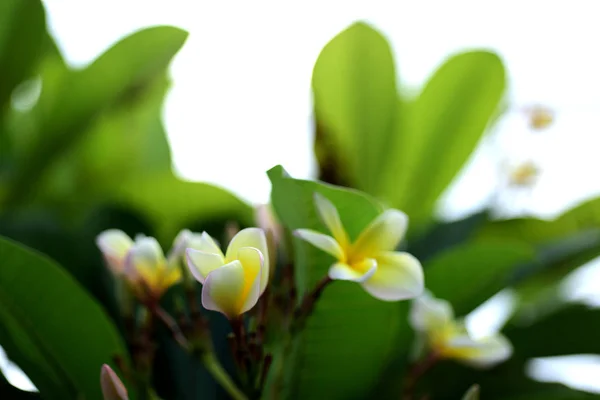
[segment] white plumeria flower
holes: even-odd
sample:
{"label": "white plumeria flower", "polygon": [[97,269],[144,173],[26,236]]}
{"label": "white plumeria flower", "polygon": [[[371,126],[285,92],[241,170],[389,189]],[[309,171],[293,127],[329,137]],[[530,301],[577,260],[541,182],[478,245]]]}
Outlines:
{"label": "white plumeria flower", "polygon": [[482,368],[490,367],[506,360],[512,355],[512,346],[506,337],[499,333],[481,338],[473,338],[467,330],[463,321],[454,320],[454,313],[450,303],[444,300],[434,298],[430,293],[426,292],[423,295],[413,301],[410,317],[410,322],[413,328],[423,336],[432,352],[442,358],[454,359],[470,366]]}
{"label": "white plumeria flower", "polygon": [[103,232],[99,235],[96,241],[111,271],[118,277],[125,277],[138,297],[143,298],[150,296],[155,299],[160,298],[165,291],[179,281],[181,277],[181,271],[175,264],[167,261],[161,248],[156,239],[142,235],[137,235],[134,240],[120,230],[111,229]]}
{"label": "white plumeria flower", "polygon": [[202,284],[202,303],[205,309],[221,312],[229,319],[234,319],[254,307],[265,289],[269,278],[269,261],[266,237],[262,229],[256,228],[248,228],[240,231],[232,239],[224,255],[215,241],[205,232],[190,243],[190,247],[186,252],[188,266],[193,276]]}
{"label": "white plumeria flower", "polygon": [[344,228],[336,208],[331,202],[319,193],[315,193],[315,202],[316,208],[323,222],[333,235],[329,236],[309,229],[301,229],[294,231],[297,236],[335,257],[337,261],[330,267],[328,274],[331,279],[359,282],[365,290],[373,296],[384,301],[395,301],[413,298],[421,294],[424,287],[424,279],[421,263],[409,253],[395,251],[406,231],[408,224],[408,218],[405,213],[394,209],[386,210],[368,225],[354,242],[351,242]]}
{"label": "white plumeria flower", "polygon": [[105,231],[97,236],[96,243],[102,253],[109,268],[115,276],[121,276],[124,271],[126,255],[135,242],[126,234],[123,231],[115,229],[111,229]]}

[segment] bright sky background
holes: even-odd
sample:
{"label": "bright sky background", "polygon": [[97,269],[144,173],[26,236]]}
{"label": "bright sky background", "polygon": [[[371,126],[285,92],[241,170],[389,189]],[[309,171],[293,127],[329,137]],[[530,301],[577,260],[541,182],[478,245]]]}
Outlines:
{"label": "bright sky background", "polygon": [[[505,61],[510,80],[510,100],[516,107],[539,103],[557,110],[556,124],[542,133],[532,136],[522,115],[514,112],[499,125],[500,144],[515,162],[531,158],[543,168],[539,183],[518,209],[544,217],[552,217],[581,201],[600,193],[600,182],[591,172],[599,170],[598,139],[600,105],[600,58],[595,55],[600,29],[597,19],[597,2],[580,0],[567,3],[535,0],[494,2],[468,1],[305,1],[296,3],[276,1],[240,1],[204,2],[188,0],[153,1],[129,0],[82,1],[78,0],[46,0],[50,25],[68,62],[76,67],[86,65],[122,36],[143,27],[156,24],[171,24],[189,30],[190,38],[171,66],[174,84],[165,107],[164,115],[178,173],[187,179],[214,182],[226,187],[252,202],[267,202],[270,188],[264,171],[280,163],[296,178],[312,177],[315,170],[312,146],[310,79],[312,68],[320,50],[333,36],[355,20],[369,21],[387,36],[394,49],[400,78],[403,84],[419,87],[448,54],[468,48],[481,47],[496,50]],[[459,181],[444,198],[444,215],[457,218],[481,205],[491,190],[495,164],[490,148],[483,145]],[[597,370],[575,373],[579,379],[597,379]],[[531,367],[537,371],[548,367],[545,363]]]}

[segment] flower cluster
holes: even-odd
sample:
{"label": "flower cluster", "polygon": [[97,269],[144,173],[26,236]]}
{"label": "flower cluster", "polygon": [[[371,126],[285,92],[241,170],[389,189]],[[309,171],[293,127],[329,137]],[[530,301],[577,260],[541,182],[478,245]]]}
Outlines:
{"label": "flower cluster", "polygon": [[[452,359],[477,367],[491,366],[507,359],[512,354],[512,347],[506,338],[499,334],[482,338],[473,338],[461,321],[456,321],[450,303],[433,297],[425,288],[423,269],[419,260],[407,252],[397,251],[408,226],[408,216],[400,210],[387,209],[370,222],[355,239],[350,237],[334,204],[320,193],[314,193],[314,205],[323,225],[330,232],[331,236],[315,230],[299,229],[293,233],[299,238],[334,257],[326,275],[312,294],[305,295],[306,304],[312,306],[325,285],[337,280],[356,282],[370,295],[383,301],[396,301],[414,299],[409,321],[427,347],[429,356],[438,359]],[[230,320],[242,347],[247,347],[242,316],[254,307],[267,288],[275,245],[272,236],[268,236],[262,228],[245,228],[233,235],[225,250],[206,232],[196,233],[184,229],[175,240],[166,257],[156,239],[140,235],[133,239],[120,230],[108,230],[98,235],[97,242],[109,268],[117,279],[126,283],[132,293],[144,304],[155,308],[150,311],[155,313],[160,299],[167,290],[182,280],[194,287],[196,281],[202,285],[201,302],[205,309],[220,312]],[[103,391],[112,393],[110,398],[125,398],[121,387],[115,384],[114,372],[107,366],[103,371]],[[303,302],[294,315],[303,310],[309,315],[312,307],[302,308]],[[264,362],[262,355],[257,355],[256,362]]]}

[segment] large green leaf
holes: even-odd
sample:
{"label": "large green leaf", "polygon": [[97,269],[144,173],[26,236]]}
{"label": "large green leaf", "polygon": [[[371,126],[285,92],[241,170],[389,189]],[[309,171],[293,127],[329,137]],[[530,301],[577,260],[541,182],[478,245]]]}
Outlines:
{"label": "large green leaf", "polygon": [[13,90],[21,83],[30,76],[38,60],[42,54],[45,36],[45,13],[41,1],[37,0],[22,1],[18,0],[3,0],[0,4],[0,73],[2,77],[0,81],[0,113],[4,112]]}
{"label": "large green leaf", "polygon": [[[287,355],[286,366],[289,372],[288,397],[293,398],[329,398],[334,399],[363,398],[384,368],[398,330],[398,303],[382,302],[371,297],[358,285],[346,282],[335,282],[325,290],[305,328],[296,340],[293,352]],[[276,212],[287,229],[308,228],[326,232],[315,211],[313,197],[315,192],[321,193],[334,203],[351,238],[355,239],[364,227],[382,211],[381,206],[369,197],[358,192],[315,182],[291,179],[280,165],[268,171],[272,184],[272,202]],[[312,289],[315,283],[324,277],[333,261],[332,257],[297,239],[294,243],[295,271],[297,286],[300,294]]]}
{"label": "large green leaf", "polygon": [[185,181],[179,179],[170,173],[150,175],[142,179],[136,179],[118,186],[112,200],[123,206],[136,210],[146,216],[150,222],[154,225],[158,235],[165,244],[170,244],[180,229],[198,225],[198,221],[208,222],[225,218],[237,220],[243,225],[253,225],[253,211],[252,207],[224,189],[210,184]]}
{"label": "large green leaf", "polygon": [[446,251],[425,264],[425,280],[427,288],[433,292],[436,296],[448,300],[453,304],[457,315],[464,315],[504,288],[515,269],[520,265],[534,260],[535,253],[532,247],[518,242],[469,243]]}
{"label": "large green leaf", "polygon": [[472,153],[497,109],[505,89],[505,73],[501,60],[493,53],[482,51],[470,51],[453,56],[442,65],[428,81],[419,97],[408,107],[409,119],[402,124],[398,124],[393,153],[389,156],[391,163],[388,168],[385,189],[381,196],[395,206],[407,212],[415,222],[427,222],[439,197],[461,169]]}
{"label": "large green leaf", "polygon": [[[332,162],[334,168],[348,168],[342,173],[348,174],[354,186],[372,193],[376,193],[379,185],[377,178],[384,167],[385,155],[393,129],[398,104],[396,88],[394,64],[390,46],[382,35],[365,23],[360,22],[352,25],[332,39],[322,50],[314,67],[312,81],[314,96],[314,107],[319,136],[316,149],[322,166]],[[331,160],[332,157],[344,157],[342,162]],[[320,148],[329,144],[328,150]]]}
{"label": "large green leaf", "polygon": [[185,31],[172,27],[163,26],[144,29],[127,37],[116,44],[84,70],[67,71],[67,76],[63,78],[60,92],[42,90],[41,98],[32,113],[36,121],[36,132],[29,148],[17,168],[7,203],[13,205],[33,192],[50,165],[58,161],[81,139],[83,135],[104,111],[129,98],[131,93],[143,87],[165,71],[172,58],[182,46],[188,36]]}
{"label": "large green leaf", "polygon": [[[19,364],[47,398],[75,398],[79,395],[89,399],[102,399],[99,389],[99,372],[102,363],[112,363],[113,357],[117,356],[127,360],[125,347],[117,331],[101,307],[59,266],[45,257],[5,239],[0,240],[0,345],[4,346],[9,357]],[[45,388],[52,391],[45,395]]]}

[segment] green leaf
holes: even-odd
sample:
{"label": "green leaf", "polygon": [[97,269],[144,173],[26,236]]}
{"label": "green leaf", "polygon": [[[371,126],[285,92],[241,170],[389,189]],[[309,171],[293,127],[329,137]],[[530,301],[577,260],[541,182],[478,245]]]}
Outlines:
{"label": "green leaf", "polygon": [[373,193],[377,192],[379,184],[377,178],[384,167],[386,148],[392,134],[397,107],[397,93],[396,89],[394,63],[390,47],[385,38],[378,32],[365,23],[360,22],[352,25],[332,39],[322,50],[314,67],[312,81],[314,96],[314,109],[320,135],[317,145],[330,143],[334,146],[328,151],[317,146],[317,154],[322,154],[321,165],[330,162],[329,158],[344,155],[343,163],[334,162],[339,168],[343,165],[349,169],[348,173],[355,187]]}
{"label": "green leaf", "polygon": [[516,240],[536,246],[540,262],[533,265],[526,265],[517,271],[514,281],[519,283],[518,289],[531,298],[536,298],[536,292],[543,296],[563,279],[571,271],[600,255],[600,197],[585,202],[555,219],[550,221],[531,218],[525,218],[495,221],[487,221],[474,236],[476,241],[499,240]]}
{"label": "green leaf", "polygon": [[164,73],[172,58],[181,48],[187,37],[186,31],[172,27],[162,26],[144,29],[129,36],[117,43],[85,69],[71,71],[63,78],[61,90],[58,95],[54,91],[42,92],[40,99],[32,113],[37,116],[36,124],[37,132],[33,146],[29,149],[18,168],[6,203],[14,205],[32,193],[50,166],[56,162],[76,144],[105,110],[129,98],[132,92],[152,81],[159,75]]}
{"label": "green leaf", "polygon": [[577,304],[573,305],[563,306],[561,310],[536,318],[520,318],[512,321],[510,325],[505,329],[505,333],[521,356],[526,358],[543,357],[577,354],[599,354],[600,350],[600,310]]}
{"label": "green leaf", "polygon": [[114,189],[125,182],[151,174],[169,172],[171,168],[171,160],[170,149],[161,119],[161,114],[164,97],[171,83],[166,75],[161,75],[134,91],[119,103],[100,116],[70,153],[53,165],[38,190],[35,201],[42,204],[54,203],[58,205],[70,215],[89,211],[90,207],[109,196]]}
{"label": "green leaf", "polygon": [[112,200],[122,206],[137,210],[148,219],[155,228],[158,236],[165,244],[170,244],[180,229],[199,225],[198,221],[209,222],[213,220],[225,218],[235,220],[246,226],[253,225],[253,211],[252,207],[224,189],[210,184],[184,181],[177,178],[170,173],[165,174],[149,175],[143,179],[135,180],[125,183],[116,189]]}
{"label": "green leaf", "polygon": [[482,227],[475,238],[483,240],[490,239],[500,239],[509,238],[513,240],[519,240],[536,245],[544,244],[554,240],[562,239],[573,234],[579,233],[588,229],[596,229],[600,228],[600,197],[587,201],[570,210],[553,220],[543,220],[532,218],[519,218],[506,220],[490,221]]}
{"label": "green leaf", "polygon": [[408,213],[417,225],[428,222],[439,197],[468,160],[498,108],[505,89],[505,72],[501,60],[493,53],[485,51],[470,51],[453,56],[442,65],[429,80],[418,98],[408,106],[409,118],[406,124],[398,124],[394,150],[389,158],[392,162],[388,167],[385,190],[381,195],[396,207]]}
{"label": "green leaf", "polygon": [[450,301],[454,307],[457,315],[465,315],[505,287],[513,271],[520,265],[534,260],[535,252],[530,246],[516,242],[485,242],[468,244],[454,248],[445,252],[425,263],[425,282],[428,289],[438,297]]}
{"label": "green leaf", "polygon": [[0,271],[0,343],[5,349],[9,357],[18,364],[47,398],[76,398],[80,395],[90,400],[102,398],[99,388],[99,378],[100,368],[103,363],[112,363],[113,357],[118,356],[127,362],[128,358],[122,339],[102,308],[59,266],[49,259],[8,240],[0,239],[0,257],[2,264]]}
{"label": "green leaf", "polygon": [[[286,369],[290,374],[287,386],[289,398],[329,398],[333,399],[364,398],[384,368],[398,332],[398,303],[382,302],[370,296],[357,284],[345,282],[334,282],[324,292],[306,326],[295,342],[293,352],[286,354]],[[272,183],[272,204],[283,225],[288,229],[308,228],[326,232],[317,215],[312,198],[315,192],[321,193],[335,204],[350,238],[354,239],[383,209],[371,198],[359,192],[310,181],[291,179],[280,165],[267,172]],[[333,260],[331,256],[295,238],[294,247],[296,281],[300,295],[311,289],[315,283],[326,275]]]}
{"label": "green leaf", "polygon": [[46,32],[45,13],[41,1],[37,0],[22,1],[18,0],[3,0],[0,4],[0,72],[3,76],[0,80],[0,113],[4,112],[13,91],[17,86],[31,75],[42,52]]}

